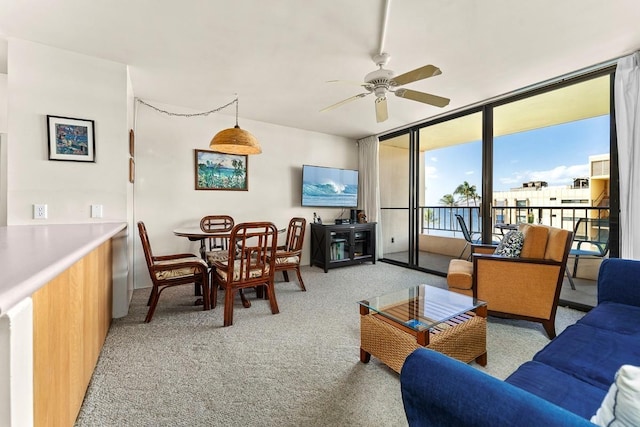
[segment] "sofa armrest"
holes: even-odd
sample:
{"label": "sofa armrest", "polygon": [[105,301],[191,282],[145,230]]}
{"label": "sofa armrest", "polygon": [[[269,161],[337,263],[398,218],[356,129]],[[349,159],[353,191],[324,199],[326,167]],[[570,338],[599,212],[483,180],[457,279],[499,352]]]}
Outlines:
{"label": "sofa armrest", "polygon": [[640,261],[627,259],[613,258],[608,259],[604,259],[601,264],[598,277],[598,303],[607,301],[637,306],[640,306]]}
{"label": "sofa armrest", "polygon": [[413,427],[426,426],[463,426],[472,427],[519,426],[523,427],[532,426],[594,426],[589,421],[530,393],[486,374],[470,366],[429,349],[419,348],[406,359],[400,375],[402,397],[409,425]]}

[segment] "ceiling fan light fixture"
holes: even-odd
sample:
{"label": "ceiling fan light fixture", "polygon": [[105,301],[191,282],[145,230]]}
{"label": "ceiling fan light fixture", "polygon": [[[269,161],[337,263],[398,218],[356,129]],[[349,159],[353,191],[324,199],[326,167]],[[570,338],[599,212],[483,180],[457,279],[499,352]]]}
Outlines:
{"label": "ceiling fan light fixture", "polygon": [[257,139],[249,132],[240,128],[238,124],[238,100],[236,97],[236,125],[232,128],[225,129],[217,133],[212,139],[209,147],[214,151],[227,154],[250,155],[262,153],[261,147]]}

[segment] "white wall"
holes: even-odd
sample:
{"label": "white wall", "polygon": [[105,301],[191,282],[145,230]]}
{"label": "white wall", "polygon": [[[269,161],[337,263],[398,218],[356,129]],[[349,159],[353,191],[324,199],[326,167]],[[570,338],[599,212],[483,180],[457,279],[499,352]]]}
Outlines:
{"label": "white wall", "polygon": [[7,74],[0,74],[0,133],[6,133],[7,131],[7,84],[8,78]]}
{"label": "white wall", "polygon": [[[125,65],[86,56],[22,40],[10,39],[8,50],[8,112],[8,187],[7,194],[8,206],[7,221],[8,225],[38,223],[77,223],[97,221],[126,221],[128,169],[127,96],[127,74]],[[96,163],[48,161],[46,115],[52,115],[95,120]],[[32,220],[32,206],[35,202],[48,204],[48,220]],[[90,219],[90,204],[103,204],[104,219]]]}
{"label": "white wall", "polygon": [[[136,221],[145,221],[154,255],[189,251],[198,254],[198,244],[173,235],[172,230],[179,227],[198,226],[202,216],[213,214],[230,214],[237,222],[262,220],[273,221],[279,229],[286,227],[291,217],[302,216],[310,223],[315,211],[327,223],[340,215],[341,209],[301,208],[301,166],[307,164],[357,169],[357,149],[355,141],[345,138],[274,125],[240,118],[239,125],[257,137],[264,153],[248,157],[248,191],[227,191],[195,190],[194,149],[209,150],[210,139],[220,130],[235,126],[234,107],[207,117],[183,118],[164,115],[138,103],[136,107],[135,133],[136,139],[136,174],[134,203]],[[139,241],[137,237],[135,258],[136,270],[134,274],[136,288],[151,286]],[[310,239],[308,226],[302,263],[308,265]],[[148,102],[170,112],[194,112],[177,107]]]}

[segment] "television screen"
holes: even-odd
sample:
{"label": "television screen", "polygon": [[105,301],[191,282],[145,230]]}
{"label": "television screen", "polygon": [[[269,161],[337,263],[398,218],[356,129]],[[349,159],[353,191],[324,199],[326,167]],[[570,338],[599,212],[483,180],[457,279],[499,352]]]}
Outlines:
{"label": "television screen", "polygon": [[333,207],[356,208],[358,204],[358,171],[354,170],[342,169],[307,165],[303,165],[302,190],[302,206],[315,207]]}

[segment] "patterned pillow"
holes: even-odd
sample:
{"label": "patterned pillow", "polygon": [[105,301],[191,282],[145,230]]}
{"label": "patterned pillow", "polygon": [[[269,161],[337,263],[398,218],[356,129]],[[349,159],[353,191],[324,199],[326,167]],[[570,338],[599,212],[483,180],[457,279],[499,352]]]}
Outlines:
{"label": "patterned pillow", "polygon": [[519,257],[522,250],[524,239],[524,234],[520,231],[513,230],[507,233],[501,241],[496,249],[494,253],[497,255],[500,255],[508,257]]}

